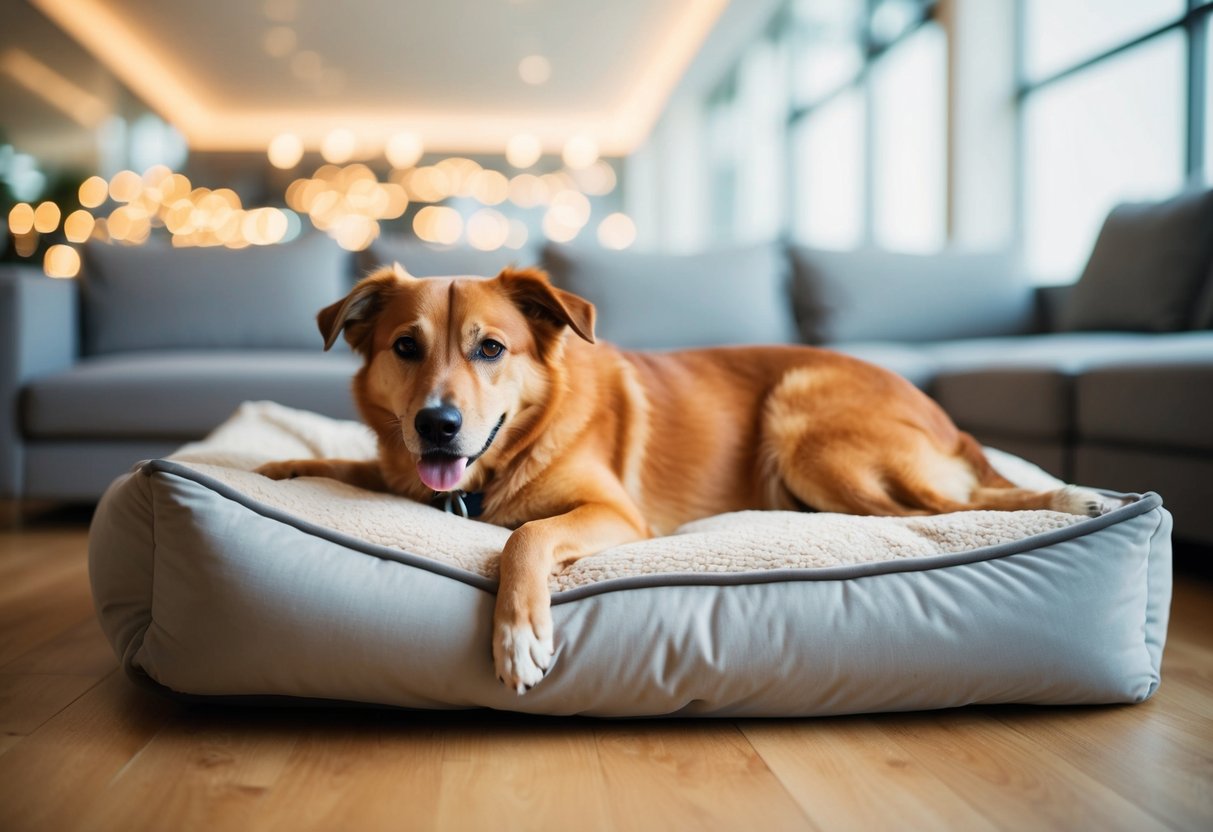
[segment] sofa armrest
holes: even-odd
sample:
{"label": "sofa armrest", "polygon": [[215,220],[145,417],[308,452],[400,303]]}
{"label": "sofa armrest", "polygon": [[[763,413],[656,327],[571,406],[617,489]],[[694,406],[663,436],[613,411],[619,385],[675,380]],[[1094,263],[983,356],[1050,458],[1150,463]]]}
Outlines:
{"label": "sofa armrest", "polygon": [[21,497],[23,485],[23,453],[20,420],[20,393],[26,382],[36,377],[69,368],[77,361],[79,353],[78,288],[74,280],[54,280],[29,267],[0,266],[0,497]]}

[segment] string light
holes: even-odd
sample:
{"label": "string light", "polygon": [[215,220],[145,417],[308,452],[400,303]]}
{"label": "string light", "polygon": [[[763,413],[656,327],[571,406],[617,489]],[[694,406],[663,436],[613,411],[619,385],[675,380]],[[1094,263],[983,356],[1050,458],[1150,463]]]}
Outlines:
{"label": "string light", "polygon": [[87,178],[80,186],[78,192],[78,198],[81,205],[86,208],[95,208],[105,202],[108,196],[108,183],[102,177],[94,175]]}
{"label": "string light", "polygon": [[94,217],[87,210],[79,209],[70,214],[64,222],[64,233],[69,242],[78,243],[84,243],[91,235],[95,225]]}
{"label": "string light", "polygon": [[478,250],[487,251],[497,250],[505,244],[510,232],[510,224],[508,219],[499,212],[491,208],[483,208],[472,214],[467,223],[467,239],[470,246]]}
{"label": "string light", "polygon": [[635,242],[637,231],[634,221],[624,213],[617,212],[609,215],[600,222],[597,231],[597,236],[601,245],[608,249],[621,250],[629,247]]}
{"label": "string light", "polygon": [[[416,167],[425,150],[420,136],[412,130],[393,133],[383,145],[383,155],[394,170],[384,182],[364,163],[348,163],[360,144],[355,133],[339,126],[325,136],[320,150],[327,161],[310,176],[293,179],[284,191],[288,209],[244,207],[233,189],[194,187],[188,178],[160,164],[148,168],[141,176],[132,170],[119,171],[109,181],[94,175],[81,182],[77,193],[82,207],[64,218],[54,202],[16,204],[8,214],[17,253],[27,257],[38,249],[39,234],[52,234],[60,229],[69,244],[80,244],[91,239],[138,246],[149,239],[154,229],[164,227],[174,247],[223,246],[234,249],[278,244],[295,238],[302,230],[301,214],[349,251],[365,250],[383,231],[382,222],[402,218],[411,203],[422,203],[411,224],[418,239],[449,246],[462,239],[475,250],[522,249],[532,234],[527,222],[490,207],[478,208],[466,218],[456,209],[439,203],[454,197],[474,199],[483,206],[499,206],[507,201],[520,208],[546,207],[540,224],[545,238],[562,243],[576,238],[588,224],[593,209],[587,194],[602,196],[618,186],[614,166],[598,157],[597,145],[585,135],[572,136],[563,149],[564,169],[541,174],[519,173],[512,177],[462,156],[445,157],[428,166]],[[637,228],[628,216],[615,212],[597,223],[597,238],[604,247],[620,249],[633,245]],[[267,147],[268,163],[282,170],[297,167],[305,151],[297,133],[287,132],[276,136]],[[541,141],[531,133],[519,133],[506,146],[506,161],[513,167],[531,167],[542,155]],[[58,276],[75,275],[70,259],[80,253],[68,244],[57,249],[53,260],[44,261],[44,267]],[[89,208],[99,208],[109,198],[118,204],[106,215],[95,217]]]}
{"label": "string light", "polygon": [[569,168],[576,170],[588,167],[598,160],[599,152],[597,144],[590,137],[583,135],[575,135],[569,139],[564,148],[562,156],[565,163]]}
{"label": "string light", "polygon": [[521,133],[512,137],[507,144],[505,153],[507,161],[512,167],[520,169],[529,168],[537,162],[542,154],[542,146],[538,138],[529,133]]}
{"label": "string light", "polygon": [[402,131],[391,136],[385,147],[385,155],[388,161],[395,169],[406,169],[415,166],[424,153],[424,145],[419,135],[411,131]]}
{"label": "string light", "polygon": [[79,272],[81,263],[79,253],[70,246],[60,244],[51,246],[46,252],[44,257],[43,268],[46,275],[53,278],[74,278]]}
{"label": "string light", "polygon": [[324,138],[321,148],[321,155],[327,162],[337,165],[342,164],[349,160],[353,155],[357,146],[357,138],[353,132],[345,128],[337,128],[328,133]]}
{"label": "string light", "polygon": [[281,133],[270,142],[267,151],[268,160],[275,168],[287,170],[296,167],[302,159],[304,151],[303,143],[299,136],[292,133]]}
{"label": "string light", "polygon": [[57,230],[61,217],[61,210],[54,202],[44,201],[34,211],[33,229],[42,234],[48,234]]}
{"label": "string light", "polygon": [[19,202],[13,206],[8,215],[8,225],[11,233],[17,236],[27,235],[33,230],[35,218],[35,212],[32,206],[27,203]]}

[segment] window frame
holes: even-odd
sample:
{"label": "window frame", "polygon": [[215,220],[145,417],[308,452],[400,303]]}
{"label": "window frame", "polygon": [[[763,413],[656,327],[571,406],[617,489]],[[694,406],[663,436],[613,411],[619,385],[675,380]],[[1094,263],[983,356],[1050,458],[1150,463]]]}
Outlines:
{"label": "window frame", "polygon": [[1033,94],[1174,31],[1183,30],[1186,49],[1186,72],[1187,88],[1184,136],[1184,178],[1189,185],[1213,178],[1213,159],[1205,159],[1208,99],[1207,78],[1209,63],[1207,27],[1213,27],[1213,2],[1209,0],[1187,0],[1184,11],[1180,16],[1037,79],[1030,79],[1027,70],[1027,0],[1015,0],[1015,106],[1016,112],[1014,229],[1018,249],[1022,252],[1026,236],[1026,103]]}
{"label": "window frame", "polygon": [[[863,98],[862,166],[863,170],[861,225],[859,239],[859,248],[869,248],[876,245],[876,205],[875,148],[872,138],[876,125],[874,96],[870,78],[877,64],[887,55],[928,25],[939,25],[942,29],[946,39],[951,38],[949,28],[941,18],[939,0],[921,0],[915,18],[894,38],[886,42],[877,39],[873,33],[872,20],[881,0],[863,0],[863,9],[859,28],[861,63],[854,76],[806,104],[789,103],[786,131],[790,137],[803,121],[849,92],[857,89]],[[797,224],[797,208],[794,189],[789,189],[784,215],[783,229],[785,238],[793,240]],[[794,148],[795,142],[788,141],[785,163],[789,181],[797,181],[799,163]],[[944,230],[946,246],[951,234],[946,215],[950,184],[945,181],[945,207]],[[793,14],[790,0],[776,14],[776,21],[785,22]],[[794,58],[790,63],[789,71],[794,73],[797,67]],[[794,89],[795,79],[789,78],[789,90]],[[945,179],[951,175],[945,163]]]}

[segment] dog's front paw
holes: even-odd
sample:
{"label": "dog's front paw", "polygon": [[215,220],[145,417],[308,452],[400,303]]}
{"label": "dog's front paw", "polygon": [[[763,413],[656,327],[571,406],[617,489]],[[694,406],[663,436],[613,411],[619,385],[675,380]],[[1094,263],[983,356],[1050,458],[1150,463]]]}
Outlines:
{"label": "dog's front paw", "polygon": [[1055,510],[1063,512],[1091,517],[1099,517],[1125,505],[1122,499],[1108,497],[1090,489],[1070,485],[1056,492],[1053,502]]}
{"label": "dog's front paw", "polygon": [[301,475],[299,468],[294,460],[286,460],[266,463],[254,469],[254,473],[276,480],[292,479]]}
{"label": "dog's front paw", "polygon": [[540,618],[538,625],[533,620],[516,623],[503,621],[499,614],[494,624],[493,654],[497,678],[509,688],[521,695],[540,681],[552,663],[554,653],[553,630],[549,614]]}

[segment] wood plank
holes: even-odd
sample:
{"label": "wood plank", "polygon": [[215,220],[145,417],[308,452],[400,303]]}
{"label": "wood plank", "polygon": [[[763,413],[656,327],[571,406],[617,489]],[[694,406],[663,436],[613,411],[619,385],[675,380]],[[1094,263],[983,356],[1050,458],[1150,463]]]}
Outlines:
{"label": "wood plank", "polygon": [[972,708],[940,714],[927,713],[873,718],[906,754],[949,785],[994,824],[1007,828],[1131,830],[1138,831],[1167,828],[1163,823],[1069,761],[1056,755],[1035,739],[999,725],[991,709]]}
{"label": "wood plank", "polygon": [[47,674],[78,675],[97,678],[107,675],[117,668],[117,659],[94,614],[90,611],[84,619],[42,643],[34,646],[7,664],[0,667],[0,673],[21,674]]}
{"label": "wood plank", "polygon": [[898,830],[905,829],[995,829],[994,825],[949,786],[889,738],[886,732],[869,718],[851,717],[808,721],[800,720],[743,721],[739,728],[789,793],[793,796],[813,824],[822,829]]}
{"label": "wood plank", "polygon": [[0,673],[0,756],[73,702],[86,691],[97,683],[97,679],[82,675],[10,674]]}
{"label": "wood plank", "polygon": [[101,830],[179,829],[246,830],[257,803],[279,779],[301,726],[270,709],[239,710],[201,707],[181,709],[110,781],[89,807],[81,828]]}
{"label": "wood plank", "polygon": [[[387,830],[433,827],[442,780],[441,772],[445,727],[430,715],[366,709],[293,711],[291,719],[296,735],[279,779],[255,806],[248,829],[328,829]],[[465,792],[462,800],[472,803]]]}
{"label": "wood plank", "polygon": [[1014,709],[992,712],[993,717],[1026,739],[1086,773],[1145,811],[1177,829],[1198,829],[1213,816],[1213,723],[1203,722],[1203,737],[1169,725],[1166,703],[1158,699],[1136,706],[1036,710]]}
{"label": "wood plank", "polygon": [[441,788],[433,824],[440,828],[507,828],[606,829],[609,807],[592,724],[585,721],[493,715],[489,718],[469,716],[458,722],[446,725],[442,737]]}
{"label": "wood plank", "polygon": [[178,708],[165,700],[134,686],[117,671],[102,681],[0,757],[0,830],[64,830],[77,828],[89,815],[111,779],[125,767]]}
{"label": "wood plank", "polygon": [[703,720],[699,721],[657,721],[626,723],[603,723],[594,729],[609,801],[612,828],[661,830],[678,829],[710,830],[815,828],[734,723]]}
{"label": "wood plank", "polygon": [[60,576],[56,580],[38,588],[36,592],[12,600],[0,608],[0,669],[40,645],[45,645],[64,634],[92,615],[92,604],[86,571],[82,568]]}

